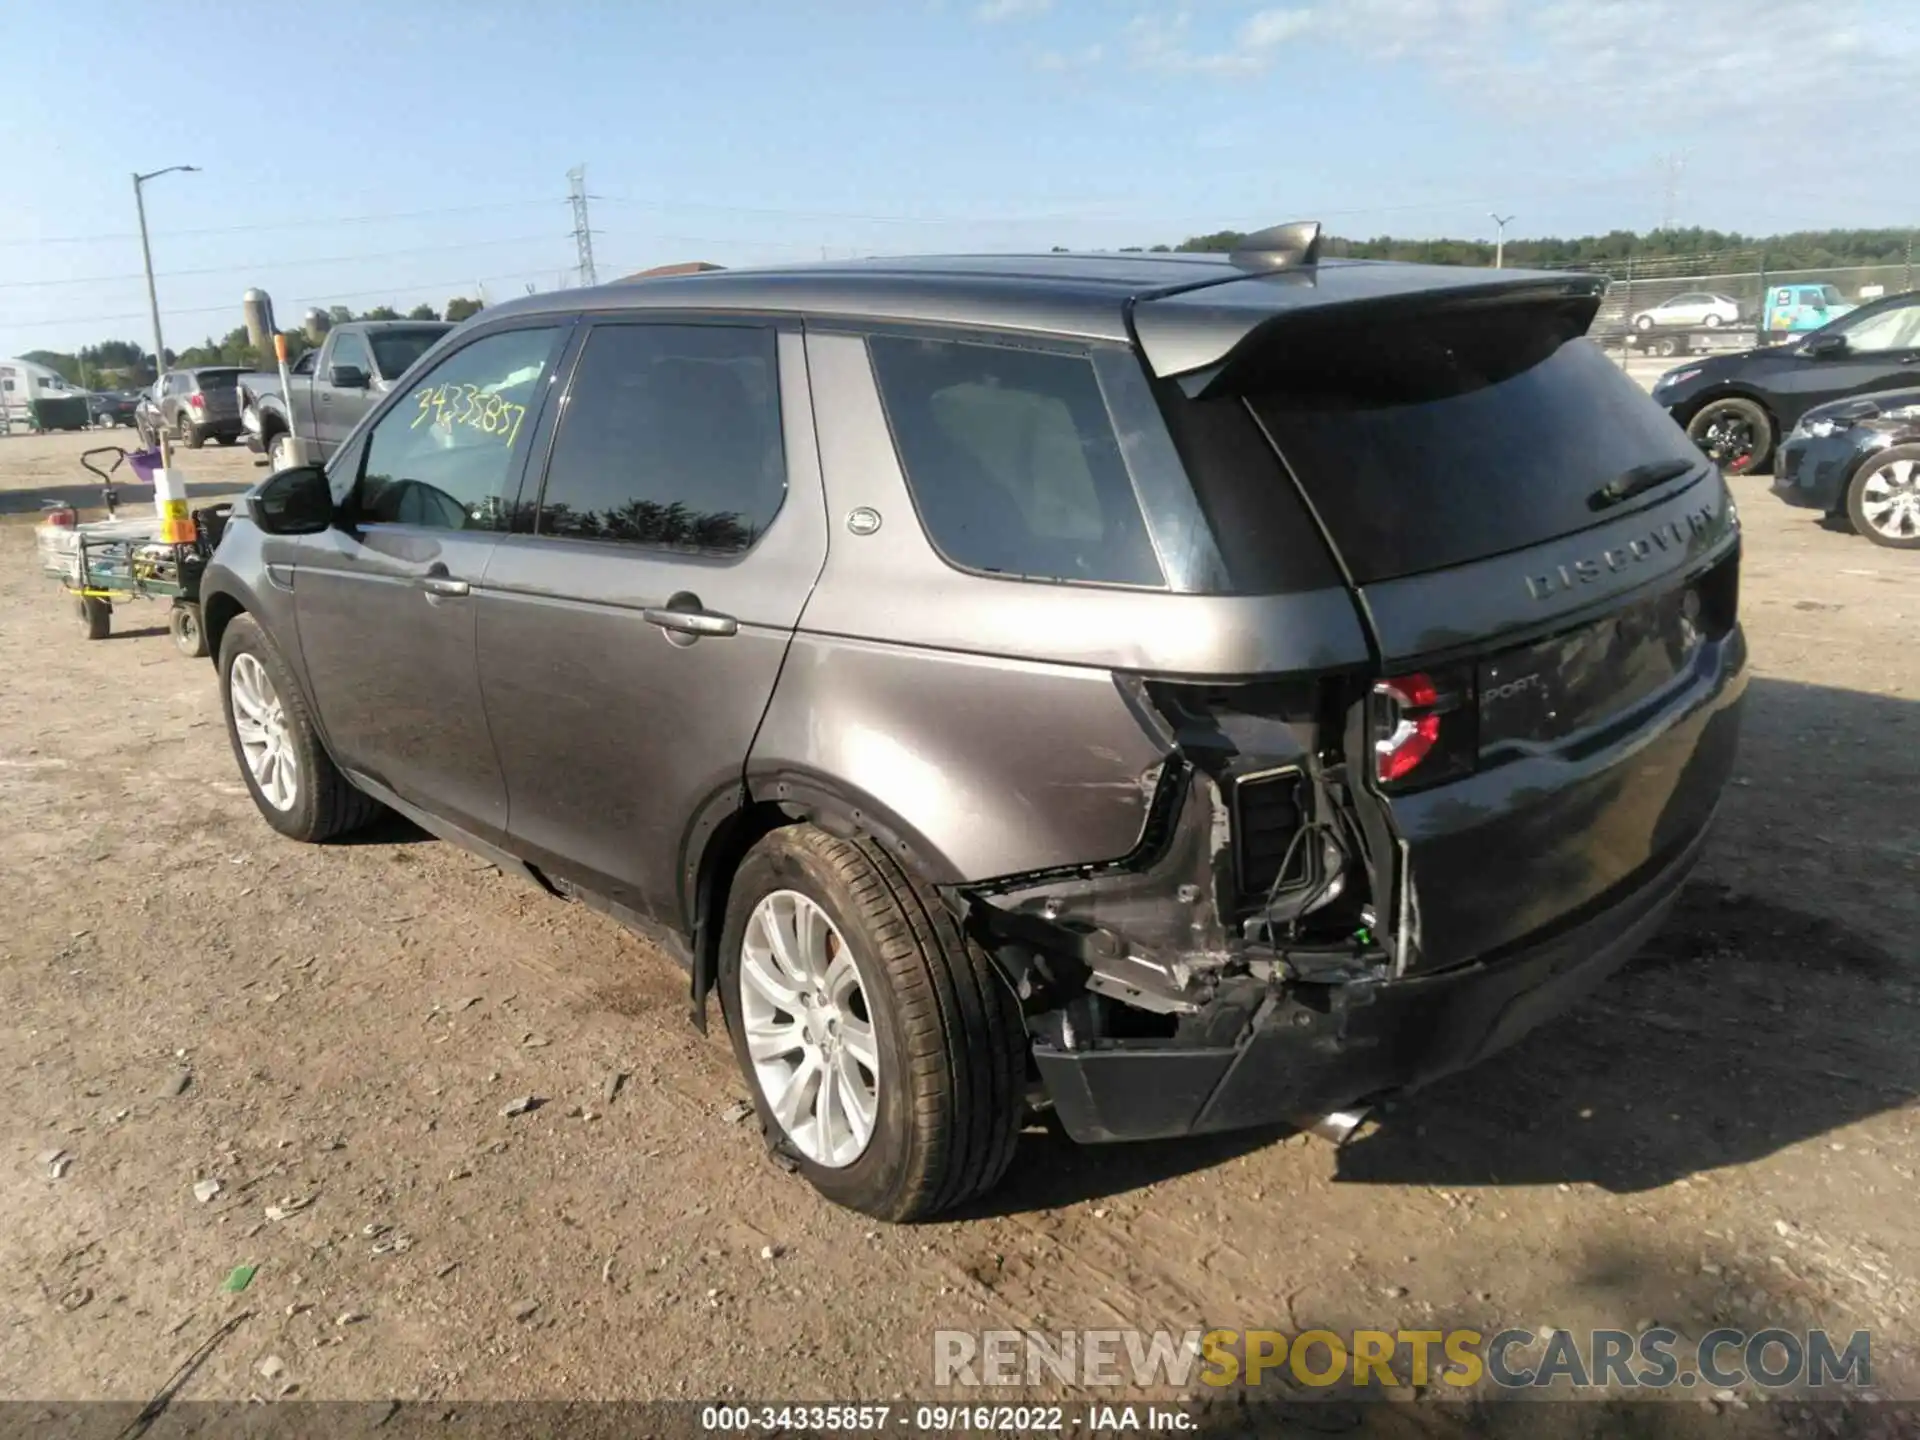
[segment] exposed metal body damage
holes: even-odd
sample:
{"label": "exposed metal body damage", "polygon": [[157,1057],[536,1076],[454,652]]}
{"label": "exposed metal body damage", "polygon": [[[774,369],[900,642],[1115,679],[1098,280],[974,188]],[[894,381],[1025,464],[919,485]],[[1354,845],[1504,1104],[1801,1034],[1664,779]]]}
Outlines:
{"label": "exposed metal body damage", "polygon": [[[1043,1052],[1082,1053],[1116,1042],[1143,1052],[1240,1046],[1276,1006],[1292,1006],[1313,989],[1311,1008],[1329,1016],[1393,973],[1393,949],[1376,931],[1375,887],[1392,884],[1393,864],[1380,864],[1348,785],[1341,752],[1314,744],[1325,718],[1338,722],[1344,687],[1326,683],[1199,687],[1122,679],[1119,684],[1135,715],[1166,749],[1168,758],[1139,779],[1154,792],[1147,820],[1133,852],[1109,863],[1016,875],[949,891],[977,937],[995,955],[1027,1007],[1035,1043]],[[1316,1027],[1304,1014],[1296,1029]]]}
{"label": "exposed metal body damage", "polygon": [[[1153,791],[1146,821],[1132,851],[1107,863],[1034,871],[945,887],[950,902],[1001,966],[1025,1008],[1038,1076],[1069,1134],[1086,1141],[1157,1137],[1327,1114],[1449,1073],[1504,1045],[1605,978],[1661,920],[1694,863],[1732,760],[1745,657],[1726,591],[1737,551],[1723,549],[1696,581],[1707,618],[1647,700],[1667,717],[1652,737],[1610,716],[1592,723],[1577,745],[1546,755],[1497,756],[1506,728],[1502,662],[1488,662],[1484,703],[1473,704],[1489,759],[1468,781],[1399,795],[1371,774],[1381,716],[1364,672],[1235,683],[1116,679],[1123,699],[1166,758],[1130,781]],[[1597,651],[1582,629],[1548,647],[1522,644],[1514,656],[1593,652],[1587,664],[1648,664],[1640,629],[1621,629]],[[1504,891],[1494,874],[1522,875],[1527,857],[1549,859],[1559,923],[1530,922],[1526,890]],[[1429,907],[1446,925],[1424,934],[1419,881],[1444,885]],[[1562,828],[1568,798],[1585,808],[1586,829]],[[1555,692],[1570,715],[1579,691]]]}

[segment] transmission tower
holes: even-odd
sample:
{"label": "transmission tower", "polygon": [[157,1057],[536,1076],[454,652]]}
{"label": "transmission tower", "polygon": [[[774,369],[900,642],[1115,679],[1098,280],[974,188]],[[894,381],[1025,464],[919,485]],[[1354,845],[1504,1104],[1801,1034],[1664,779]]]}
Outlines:
{"label": "transmission tower", "polygon": [[592,232],[589,221],[588,201],[589,197],[586,190],[584,164],[567,172],[570,188],[570,201],[574,223],[574,237],[576,241],[579,284],[592,287],[597,281],[592,245]]}
{"label": "transmission tower", "polygon": [[1688,156],[1682,153],[1672,153],[1663,158],[1665,176],[1662,216],[1660,229],[1670,232],[1676,225],[1682,173]]}

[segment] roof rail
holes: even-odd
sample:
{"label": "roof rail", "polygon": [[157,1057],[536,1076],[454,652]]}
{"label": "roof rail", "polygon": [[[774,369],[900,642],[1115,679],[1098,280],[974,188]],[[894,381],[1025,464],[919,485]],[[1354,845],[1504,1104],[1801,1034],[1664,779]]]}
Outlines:
{"label": "roof rail", "polygon": [[1319,257],[1320,225],[1318,221],[1301,221],[1277,225],[1246,235],[1228,257],[1237,268],[1254,272],[1263,272],[1290,269],[1316,265]]}

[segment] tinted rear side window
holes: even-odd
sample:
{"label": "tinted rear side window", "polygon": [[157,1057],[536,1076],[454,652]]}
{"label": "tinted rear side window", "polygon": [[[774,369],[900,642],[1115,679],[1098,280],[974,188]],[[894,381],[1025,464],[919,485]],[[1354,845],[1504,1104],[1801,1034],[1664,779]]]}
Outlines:
{"label": "tinted rear side window", "polygon": [[869,340],[874,369],[905,475],[927,535],[943,556],[958,567],[1013,577],[1150,586],[1164,583],[1093,367],[1085,356],[988,344],[881,336]]}
{"label": "tinted rear side window", "polygon": [[1506,313],[1441,314],[1380,327],[1358,326],[1299,337],[1251,389],[1250,406],[1293,471],[1358,583],[1429,571],[1525,548],[1579,531],[1621,512],[1596,510],[1589,501],[1598,489],[1640,468],[1682,462],[1704,468],[1705,460],[1668,415],[1569,323],[1535,307],[1513,307]]}
{"label": "tinted rear side window", "polygon": [[785,492],[775,331],[763,328],[634,324],[598,326],[591,333],[577,368],[550,461],[537,525],[538,533],[676,549],[730,553],[747,549],[778,512]]}

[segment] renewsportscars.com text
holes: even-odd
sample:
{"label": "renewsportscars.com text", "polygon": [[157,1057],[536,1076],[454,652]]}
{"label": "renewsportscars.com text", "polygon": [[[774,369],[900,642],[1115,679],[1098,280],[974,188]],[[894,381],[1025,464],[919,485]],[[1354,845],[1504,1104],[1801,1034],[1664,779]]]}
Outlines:
{"label": "renewsportscars.com text", "polygon": [[1507,1390],[1562,1385],[1613,1390],[1756,1386],[1772,1389],[1866,1387],[1872,1383],[1871,1335],[1865,1330],[1838,1337],[1823,1331],[1716,1329],[1692,1343],[1668,1327],[1644,1330],[1596,1329],[1583,1334],[1566,1330],[1307,1330],[1294,1335],[1275,1330],[936,1331],[933,1344],[933,1382],[938,1387],[1021,1387],[1057,1383],[1086,1387],[1258,1386],[1268,1377],[1307,1387],[1439,1384],[1467,1390],[1487,1382]]}

